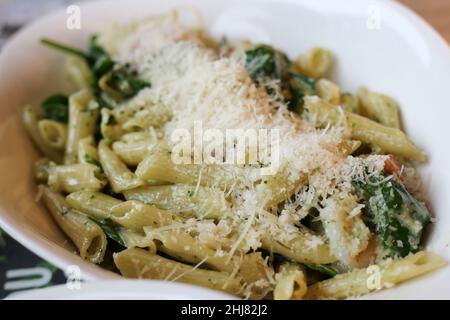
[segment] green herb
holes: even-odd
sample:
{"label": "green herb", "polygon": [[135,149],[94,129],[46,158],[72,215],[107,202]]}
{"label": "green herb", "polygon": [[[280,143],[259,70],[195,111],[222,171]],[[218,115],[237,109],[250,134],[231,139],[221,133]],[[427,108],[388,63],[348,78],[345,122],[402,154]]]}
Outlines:
{"label": "green herb", "polygon": [[87,163],[95,165],[101,168],[102,167],[99,161],[91,156],[87,154],[85,154],[85,160]]}
{"label": "green herb", "polygon": [[68,97],[64,95],[60,94],[56,94],[51,96],[50,96],[41,103],[41,107],[43,111],[43,116],[45,119],[49,119],[57,121],[63,123],[68,123],[68,112],[69,114],[68,105]]}
{"label": "green herb", "polygon": [[135,95],[141,90],[145,88],[150,86],[148,82],[142,80],[137,78],[135,74],[130,72],[126,67],[122,66],[115,69],[107,75],[107,83],[109,87],[119,93],[125,98],[129,98]]}
{"label": "green herb", "polygon": [[106,194],[112,197],[125,201],[125,198],[122,193],[115,193],[112,189],[111,185],[108,183],[101,191],[101,192]]}
{"label": "green herb", "polygon": [[[75,55],[84,59],[89,67],[92,75],[91,83],[94,94],[100,106],[111,108],[121,101],[133,97],[142,89],[151,85],[149,83],[138,78],[135,72],[132,71],[129,65],[121,65],[115,62],[105,50],[98,44],[96,35],[93,35],[89,41],[88,48],[86,52],[59,43],[48,39],[42,39],[41,43],[52,48],[59,50],[66,53]],[[109,87],[107,91],[99,86],[99,82],[104,76]]]}
{"label": "green herb", "polygon": [[304,266],[308,268],[319,272],[328,276],[333,277],[340,273],[336,268],[330,265],[310,264],[303,264]]}
{"label": "green herb", "polygon": [[305,96],[317,95],[317,92],[314,79],[310,77],[301,74],[295,73],[290,73],[290,91],[291,95],[289,100],[289,104],[288,106],[290,110],[295,112],[301,114],[303,110],[304,100],[303,100]]}
{"label": "green herb", "polygon": [[[265,79],[277,80],[282,90],[288,85],[290,61],[284,53],[273,48],[273,47],[266,45],[260,45],[251,50],[246,51],[246,68],[251,78],[257,83]],[[271,88],[267,88],[269,95],[273,89]]]}
{"label": "green herb", "polygon": [[99,79],[105,74],[112,70],[115,63],[114,62],[109,55],[97,42],[97,36],[93,35],[89,40],[88,50],[86,56],[87,56],[86,60],[92,71],[92,83],[95,87],[97,84]]}
{"label": "green herb", "polygon": [[[282,95],[290,110],[299,114],[303,111],[303,98],[308,95],[317,95],[315,83],[315,79],[298,73],[293,71],[291,62],[284,53],[266,45],[260,45],[251,50],[246,51],[246,68],[251,78],[256,84],[261,85],[265,79],[277,80],[275,82],[279,87],[279,91]],[[275,88],[266,86],[266,91],[271,95]]]}
{"label": "green herb", "polygon": [[280,264],[284,263],[288,263],[297,265],[302,266],[321,273],[330,277],[333,277],[341,273],[338,269],[331,264],[312,264],[300,263],[296,261],[279,254],[273,254],[273,258],[275,263]]}
{"label": "green herb", "polygon": [[393,179],[387,180],[383,177],[371,177],[366,181],[362,181],[358,180],[353,182],[358,195],[365,204],[365,217],[369,226],[378,236],[379,241],[385,252],[385,257],[404,257],[411,253],[414,253],[420,250],[420,244],[423,232],[425,228],[430,222],[430,214],[423,202],[420,202],[411,195],[401,183]]}
{"label": "green herb", "polygon": [[69,54],[75,55],[81,58],[88,59],[88,56],[82,51],[78,49],[70,47],[66,45],[61,44],[49,39],[43,38],[42,40],[41,38],[41,43],[47,46]]}
{"label": "green herb", "polygon": [[116,242],[120,245],[124,247],[126,247],[124,242],[119,232],[119,228],[115,226],[112,220],[108,218],[105,219],[96,221],[95,221],[103,230],[108,237]]}
{"label": "green herb", "polygon": [[281,70],[283,63],[279,60],[280,56],[278,55],[276,50],[269,46],[265,45],[261,45],[251,50],[246,51],[246,67],[251,77],[254,81],[258,81],[260,78],[281,79],[282,74]]}

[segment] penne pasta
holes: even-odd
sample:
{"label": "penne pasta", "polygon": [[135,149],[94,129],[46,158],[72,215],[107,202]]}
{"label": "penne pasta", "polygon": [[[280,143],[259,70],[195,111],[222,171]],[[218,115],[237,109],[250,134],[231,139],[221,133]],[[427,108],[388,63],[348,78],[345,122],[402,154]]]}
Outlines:
{"label": "penne pasta", "polygon": [[367,248],[371,235],[369,229],[365,224],[362,217],[361,207],[356,201],[355,197],[347,196],[342,199],[335,197],[331,197],[324,201],[324,207],[320,211],[320,216],[325,233],[329,241],[331,252],[341,261],[350,266],[358,266],[357,256]]}
{"label": "penne pasta", "polygon": [[60,192],[64,192],[69,193],[82,190],[86,190],[97,191],[101,189],[106,185],[106,181],[101,177],[100,173],[101,171],[99,167],[91,164],[78,164],[54,166],[49,169],[48,184],[53,191]]}
{"label": "penne pasta", "polygon": [[83,138],[91,136],[95,133],[97,120],[99,115],[98,106],[89,90],[88,89],[84,89],[69,97],[69,113],[68,134],[65,152],[65,164],[72,164],[77,162],[79,141]]}
{"label": "penne pasta", "polygon": [[124,227],[131,230],[143,232],[143,227],[153,227],[155,228],[165,226],[171,224],[172,220],[171,214],[162,210],[156,208],[156,207],[148,205],[136,200],[131,200],[123,202],[116,205],[111,208],[111,220]]}
{"label": "penne pasta", "polygon": [[66,74],[69,79],[75,86],[78,90],[86,88],[90,88],[92,79],[91,71],[84,60],[78,57],[71,56],[66,59],[64,66]]}
{"label": "penne pasta", "polygon": [[306,53],[298,58],[296,62],[297,62],[301,70],[308,75],[313,77],[318,78],[325,76],[329,73],[332,67],[333,63],[333,57],[331,52],[322,48],[317,47],[310,50]]}
{"label": "penne pasta", "polygon": [[331,81],[326,79],[321,79],[316,82],[317,93],[319,97],[330,103],[334,105],[339,105],[340,103],[340,96],[341,98],[340,90],[338,86],[338,85]]}
{"label": "penne pasta", "polygon": [[334,278],[322,281],[309,287],[305,299],[340,299],[359,296],[390,287],[447,265],[447,261],[433,253],[423,251],[402,259],[390,261],[380,265],[372,265],[365,269],[357,269],[351,272],[335,276]]}
{"label": "penne pasta", "polygon": [[422,162],[426,160],[424,152],[416,147],[407,137],[403,132],[397,129],[384,126],[361,116],[343,111],[343,113],[337,108],[330,105],[322,100],[313,97],[305,99],[305,105],[308,111],[315,117],[315,121],[320,125],[325,125],[329,123],[336,125],[341,121],[349,130],[353,139],[360,140],[367,143],[372,143],[380,147],[383,151],[405,157],[414,160]]}
{"label": "penne pasta", "polygon": [[163,181],[178,184],[199,185],[226,189],[239,184],[243,182],[241,178],[253,172],[257,173],[259,169],[247,168],[243,168],[230,165],[208,165],[186,164],[177,164],[172,161],[170,151],[160,147],[156,147],[136,168],[135,174],[142,180],[150,180]]}
{"label": "penne pasta", "polygon": [[47,144],[45,139],[41,135],[38,124],[38,116],[31,105],[28,105],[23,108],[22,118],[25,128],[29,136],[41,153],[51,160],[61,164],[63,156],[62,153]]}
{"label": "penne pasta", "polygon": [[358,96],[361,102],[362,111],[371,119],[384,125],[393,128],[400,129],[400,119],[398,107],[396,103],[388,96],[373,92],[364,87],[358,90]]}
{"label": "penne pasta", "polygon": [[56,121],[44,119],[38,122],[39,133],[43,140],[48,146],[57,150],[64,150],[66,142],[67,136],[67,125],[63,124]]}
{"label": "penne pasta", "polygon": [[90,191],[78,191],[69,194],[66,198],[67,203],[72,207],[77,210],[83,212],[94,219],[99,220],[107,219],[111,217],[111,211],[113,207],[117,205],[122,203],[122,201],[113,197],[107,195],[100,192]]}
{"label": "penne pasta", "polygon": [[197,268],[168,259],[142,249],[133,248],[122,251],[119,253],[114,254],[114,261],[123,276],[130,278],[153,279],[178,281],[186,283],[199,285],[205,287],[223,291],[233,294],[240,294],[241,290],[241,285],[240,281],[223,272],[213,271]]}
{"label": "penne pasta", "polygon": [[209,218],[216,219],[224,218],[231,215],[231,210],[230,205],[225,198],[224,192],[218,189],[200,186],[182,185],[168,185],[164,186],[145,186],[134,189],[126,190],[123,193],[127,200],[138,200],[148,204],[154,205],[159,208],[166,210],[178,212],[183,215],[194,216],[203,219]]}
{"label": "penne pasta", "polygon": [[133,172],[129,170],[126,166],[114,152],[109,148],[108,143],[104,140],[99,142],[98,150],[100,162],[105,174],[108,178],[110,184],[114,192],[118,193],[124,190],[131,189],[138,187],[144,183]]}
{"label": "penne pasta", "polygon": [[323,264],[333,263],[337,260],[331,253],[328,245],[319,237],[309,234],[296,233],[291,239],[287,240],[281,239],[281,237],[262,237],[262,246],[265,250],[282,255],[300,263]]}
{"label": "penne pasta", "polygon": [[141,136],[138,138],[132,139],[124,137],[128,135],[134,135],[137,133],[130,133],[123,136],[121,140],[117,141],[112,144],[112,150],[128,165],[135,166],[139,164],[148,154],[154,146],[156,142],[150,135]]}
{"label": "penne pasta", "polygon": [[42,198],[46,206],[57,224],[72,241],[78,249],[81,257],[94,263],[98,263],[102,262],[105,252],[107,243],[105,234],[99,226],[81,213],[69,207],[62,196],[50,190],[49,188],[41,186],[43,192]]}
{"label": "penne pasta", "polygon": [[147,250],[151,252],[152,253],[156,254],[157,250],[156,244],[155,244],[153,240],[149,239],[147,236],[135,231],[122,228],[119,231],[120,236],[124,243],[127,248],[142,248]]}
{"label": "penne pasta", "polygon": [[78,162],[80,163],[84,163],[93,164],[99,166],[100,166],[99,158],[98,153],[95,142],[93,136],[89,136],[84,138],[80,139],[78,146]]}
{"label": "penne pasta", "polygon": [[304,273],[302,269],[297,265],[287,263],[280,266],[280,270],[275,276],[276,281],[276,285],[274,291],[274,300],[299,300],[303,298],[307,291],[307,287],[306,278]]}
{"label": "penne pasta", "polygon": [[351,112],[351,113],[360,114],[361,110],[360,109],[360,100],[357,95],[353,95],[349,93],[342,93],[340,99],[341,104],[340,104],[344,111]]}

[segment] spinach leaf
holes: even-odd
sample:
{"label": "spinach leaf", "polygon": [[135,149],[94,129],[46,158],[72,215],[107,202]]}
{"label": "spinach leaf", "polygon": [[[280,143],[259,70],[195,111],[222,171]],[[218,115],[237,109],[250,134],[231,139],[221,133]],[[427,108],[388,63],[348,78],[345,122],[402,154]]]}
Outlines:
{"label": "spinach leaf", "polygon": [[328,276],[333,277],[340,273],[338,270],[331,265],[317,264],[303,264],[304,266],[308,268],[319,272]]}
{"label": "spinach leaf", "polygon": [[87,163],[95,165],[101,168],[102,168],[101,164],[98,160],[87,154],[86,154],[84,158]]}
{"label": "spinach leaf", "polygon": [[77,56],[84,59],[88,59],[88,55],[82,51],[81,50],[64,45],[49,39],[43,38],[42,40],[41,38],[41,43],[51,48],[70,54]]}
{"label": "spinach leaf", "polygon": [[102,229],[109,238],[113,240],[120,245],[124,247],[126,247],[124,242],[118,231],[118,227],[116,227],[111,219],[107,218],[106,219],[95,221]]}
{"label": "spinach leaf", "polygon": [[387,180],[383,177],[370,177],[365,181],[357,180],[353,182],[359,198],[365,202],[365,218],[368,222],[368,226],[377,234],[380,244],[384,250],[385,257],[404,257],[411,253],[419,252],[422,235],[425,228],[430,222],[430,214],[423,202],[420,202],[411,195],[401,183],[393,179]]}
{"label": "spinach leaf", "polygon": [[68,123],[68,97],[64,95],[60,94],[56,94],[51,96],[50,96],[41,103],[41,107],[43,111],[43,116],[45,119],[49,119],[64,123]]}
{"label": "spinach leaf", "polygon": [[[290,110],[299,114],[303,111],[303,99],[305,95],[317,95],[315,83],[315,79],[293,71],[291,63],[287,56],[283,53],[267,45],[261,45],[250,50],[246,51],[246,68],[251,78],[256,84],[261,85],[264,79],[269,79],[277,81],[282,95]],[[273,88],[266,86],[266,90],[269,94],[273,94]]]}
{"label": "spinach leaf", "polygon": [[296,261],[279,254],[273,254],[274,263],[279,264],[285,263],[287,262],[291,264],[294,264],[302,266],[312,270],[317,271],[327,276],[332,277],[336,276],[336,275],[341,273],[338,269],[333,266],[333,264],[312,264],[300,263]]}
{"label": "spinach leaf", "polygon": [[[246,68],[253,81],[259,84],[261,80],[268,79],[278,80],[282,90],[285,89],[288,84],[289,75],[288,74],[290,62],[285,54],[267,45],[260,45],[251,50],[246,51]],[[267,88],[270,92],[270,88]]]}
{"label": "spinach leaf", "polygon": [[293,111],[299,114],[301,114],[303,110],[304,100],[303,102],[304,96],[317,95],[317,92],[315,84],[315,79],[298,73],[290,72],[290,91],[291,95],[289,100],[289,104],[288,106],[289,110]]}
{"label": "spinach leaf", "polygon": [[100,78],[111,70],[115,64],[109,55],[102,47],[98,45],[97,40],[97,36],[93,35],[89,40],[87,55],[87,62],[92,72],[92,85],[96,86]]}
{"label": "spinach leaf", "polygon": [[[136,73],[127,64],[123,65],[116,63],[104,49],[98,44],[96,35],[93,35],[89,40],[88,48],[86,52],[70,47],[48,39],[42,39],[41,43],[55,49],[62,51],[66,53],[75,55],[84,59],[89,67],[92,75],[91,84],[94,94],[101,107],[113,108],[119,102],[125,99],[131,98],[135,95],[142,89],[150,86],[150,83],[138,78]],[[109,89],[107,90],[99,85],[99,82],[104,76]]]}
{"label": "spinach leaf", "polygon": [[110,88],[117,92],[125,98],[130,98],[137,94],[141,90],[146,87],[149,87],[149,83],[140,79],[138,79],[134,73],[127,69],[127,66],[121,66],[123,67],[116,68],[111,72],[107,76],[107,83]]}
{"label": "spinach leaf", "polygon": [[101,192],[106,194],[110,196],[118,199],[123,201],[127,201],[122,193],[115,193],[112,189],[111,185],[108,183],[101,191]]}

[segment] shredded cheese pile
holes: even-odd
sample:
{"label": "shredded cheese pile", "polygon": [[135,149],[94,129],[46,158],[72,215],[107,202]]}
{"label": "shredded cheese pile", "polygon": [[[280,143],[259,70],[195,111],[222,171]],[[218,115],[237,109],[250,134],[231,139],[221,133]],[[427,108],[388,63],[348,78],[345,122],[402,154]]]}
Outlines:
{"label": "shredded cheese pile", "polygon": [[[195,121],[201,121],[204,129],[278,129],[280,134],[280,170],[291,184],[303,179],[308,182],[295,189],[277,217],[267,211],[266,204],[260,196],[261,189],[269,199],[273,191],[264,189],[263,177],[251,173],[240,178],[244,183],[229,187],[226,193],[232,204],[233,216],[219,221],[190,219],[183,223],[178,222],[172,228],[195,234],[200,243],[209,244],[212,236],[218,245],[214,248],[217,256],[232,255],[238,250],[257,249],[261,246],[261,235],[276,234],[289,240],[295,230],[300,219],[305,217],[309,208],[318,206],[320,197],[325,198],[330,195],[348,194],[352,188],[351,177],[381,173],[384,167],[386,156],[374,155],[363,158],[348,156],[343,152],[341,143],[346,134],[345,130],[335,128],[317,129],[308,121],[292,115],[284,104],[268,95],[264,89],[255,85],[249,76],[241,58],[222,56],[201,43],[194,30],[180,26],[170,18],[160,18],[141,24],[132,25],[118,33],[117,28],[104,32],[98,40],[121,62],[128,63],[137,69],[140,77],[151,83],[151,87],[143,90],[128,103],[143,106],[139,112],[147,112],[155,103],[162,104],[167,109],[168,119],[159,130],[164,140],[170,145],[170,136],[174,129],[184,128],[192,132]],[[320,244],[321,239],[309,243],[312,248]],[[264,165],[270,165],[270,158],[262,160]],[[150,231],[153,235],[157,230]]]}

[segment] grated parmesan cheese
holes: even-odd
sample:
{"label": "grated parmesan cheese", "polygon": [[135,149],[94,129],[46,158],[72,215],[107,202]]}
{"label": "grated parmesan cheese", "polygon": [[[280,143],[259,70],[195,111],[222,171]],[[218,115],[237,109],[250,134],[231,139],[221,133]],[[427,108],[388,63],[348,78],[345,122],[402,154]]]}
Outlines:
{"label": "grated parmesan cheese", "polygon": [[[228,255],[228,261],[239,251],[244,252],[258,249],[261,245],[261,237],[266,234],[276,234],[283,241],[290,241],[298,230],[298,224],[308,213],[311,208],[319,208],[319,198],[325,199],[333,195],[341,198],[352,190],[352,180],[356,177],[363,179],[372,174],[381,174],[387,156],[373,155],[363,158],[348,156],[342,152],[341,144],[348,134],[343,128],[327,126],[323,129],[316,129],[310,121],[292,115],[280,100],[268,95],[265,90],[255,85],[246,70],[241,56],[224,56],[205,46],[196,36],[194,30],[179,25],[170,17],[151,20],[144,23],[128,26],[115,41],[109,41],[115,28],[100,35],[101,43],[113,43],[108,48],[116,60],[132,65],[138,72],[141,78],[151,83],[151,87],[143,90],[125,105],[138,105],[143,115],[156,105],[164,107],[164,123],[159,128],[145,128],[155,137],[161,138],[171,148],[171,133],[177,129],[186,129],[193,135],[195,122],[201,121],[204,130],[211,128],[223,131],[227,129],[279,129],[279,174],[292,189],[284,187],[270,189],[264,182],[265,178],[251,170],[243,170],[238,182],[224,188],[227,200],[232,204],[232,215],[219,221],[190,219],[157,229],[145,228],[146,235],[150,240],[160,232],[170,230],[189,233],[201,243],[208,245],[215,242],[216,257]],[[278,218],[265,207],[276,192],[290,194]],[[342,255],[348,262],[367,245],[365,239],[360,243],[352,243],[353,251]],[[325,242],[319,237],[311,237],[307,244],[311,249]],[[259,159],[264,166],[271,164],[270,152],[262,152],[265,157]],[[263,287],[267,285],[262,278],[246,288],[247,294],[252,287]],[[356,218],[363,206],[353,207],[347,217]],[[198,192],[202,179],[202,170],[200,170],[194,194]],[[225,145],[226,151],[234,146]],[[193,270],[203,263],[205,259],[195,266]],[[120,106],[118,113],[127,107]]]}

